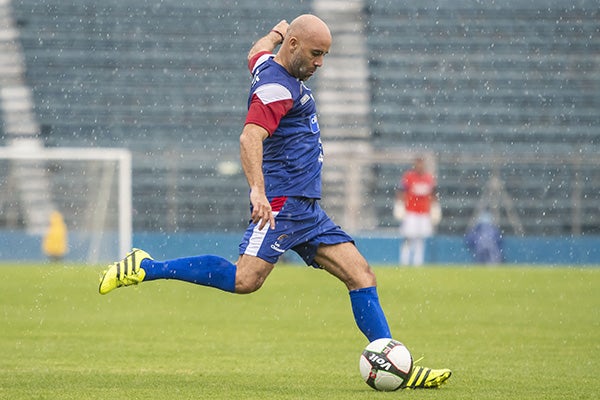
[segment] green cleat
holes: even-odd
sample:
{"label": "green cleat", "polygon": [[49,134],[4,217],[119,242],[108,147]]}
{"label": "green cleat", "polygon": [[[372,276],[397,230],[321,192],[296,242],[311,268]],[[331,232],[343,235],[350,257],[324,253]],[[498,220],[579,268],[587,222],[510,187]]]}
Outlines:
{"label": "green cleat", "polygon": [[99,293],[101,294],[105,294],[119,287],[124,286],[135,285],[143,281],[147,273],[141,267],[142,260],[147,259],[152,260],[152,257],[146,252],[142,250],[134,248],[123,260],[112,264],[105,270],[100,278]]}
{"label": "green cleat", "polygon": [[437,388],[447,381],[450,377],[452,373],[450,369],[435,369],[419,366],[414,366],[408,379],[404,387],[408,389],[427,388]]}

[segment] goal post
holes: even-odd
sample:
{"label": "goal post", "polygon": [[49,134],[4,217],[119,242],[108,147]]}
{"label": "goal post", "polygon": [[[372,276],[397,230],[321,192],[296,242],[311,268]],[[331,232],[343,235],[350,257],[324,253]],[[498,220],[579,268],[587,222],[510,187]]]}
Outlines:
{"label": "goal post", "polygon": [[[46,216],[53,208],[65,214],[65,221],[69,230],[69,244],[77,247],[75,254],[67,258],[90,263],[117,259],[130,250],[132,243],[132,158],[129,150],[121,148],[98,148],[19,146],[0,147],[0,214],[13,215],[13,219],[5,217],[0,222],[0,230],[21,230],[33,235],[43,235],[32,220],[23,216],[39,212]],[[113,240],[106,240],[110,236],[117,238]]]}

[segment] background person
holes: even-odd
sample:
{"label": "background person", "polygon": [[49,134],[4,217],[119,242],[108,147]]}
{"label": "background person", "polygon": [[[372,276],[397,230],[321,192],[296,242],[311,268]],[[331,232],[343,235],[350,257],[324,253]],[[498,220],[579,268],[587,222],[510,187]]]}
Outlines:
{"label": "background person", "polygon": [[480,264],[499,264],[503,262],[502,251],[502,235],[500,229],[494,222],[492,214],[489,211],[485,210],[480,213],[475,224],[467,233],[465,237],[465,243],[472,253],[475,261]]}
{"label": "background person", "polygon": [[400,248],[400,264],[419,266],[423,264],[425,256],[425,240],[433,234],[433,227],[441,221],[441,210],[436,193],[436,179],[432,174],[426,171],[425,162],[422,157],[417,157],[414,161],[413,167],[402,175],[396,195],[396,200],[394,206],[394,217],[401,222],[400,229],[400,234],[403,239]]}
{"label": "background person", "polygon": [[49,226],[47,231],[43,238],[42,245],[42,251],[51,261],[58,262],[64,258],[68,251],[68,234],[67,227],[62,214],[58,211],[52,211],[49,220]]}

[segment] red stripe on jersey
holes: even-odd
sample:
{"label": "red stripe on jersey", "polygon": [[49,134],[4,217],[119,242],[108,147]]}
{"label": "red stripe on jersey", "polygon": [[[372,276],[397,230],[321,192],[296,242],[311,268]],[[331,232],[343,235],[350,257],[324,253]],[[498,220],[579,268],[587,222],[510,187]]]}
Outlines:
{"label": "red stripe on jersey", "polygon": [[[248,67],[250,71],[250,72],[254,72],[254,69],[258,60],[263,56],[267,55],[272,56],[272,53],[271,53],[267,51],[261,51],[256,54],[251,58],[248,61]],[[269,57],[265,57],[264,61],[262,62],[266,61]]]}
{"label": "red stripe on jersey", "polygon": [[280,196],[282,197],[277,197],[273,198],[270,202],[271,207],[273,212],[279,212],[283,207],[288,198],[287,196]]}
{"label": "red stripe on jersey", "polygon": [[260,126],[268,131],[269,135],[272,135],[277,128],[282,118],[293,107],[293,101],[290,97],[290,99],[274,101],[266,104],[254,93],[245,122],[245,124],[254,124]]}

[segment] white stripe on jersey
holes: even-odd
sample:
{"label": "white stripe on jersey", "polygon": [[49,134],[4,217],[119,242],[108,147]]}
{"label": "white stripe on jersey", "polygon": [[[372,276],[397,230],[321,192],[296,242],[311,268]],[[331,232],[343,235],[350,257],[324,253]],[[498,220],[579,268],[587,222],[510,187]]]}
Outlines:
{"label": "white stripe on jersey", "polygon": [[251,74],[254,74],[256,70],[256,68],[269,59],[274,57],[275,56],[271,53],[265,53],[257,59],[254,65],[251,70]]}
{"label": "white stripe on jersey", "polygon": [[[261,231],[256,224],[255,228],[254,226],[253,232],[250,238],[249,237],[248,245],[245,250],[244,254],[252,256],[257,256],[259,250],[262,245],[267,233],[270,227],[267,223]],[[279,212],[273,212],[273,217],[275,218]]]}
{"label": "white stripe on jersey", "polygon": [[277,83],[268,83],[258,87],[254,93],[261,101],[263,104],[267,104],[278,101],[287,100],[292,100],[292,96],[290,91],[282,85]]}

